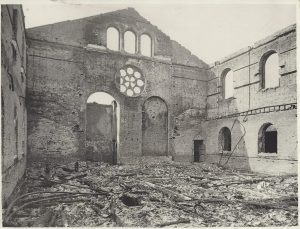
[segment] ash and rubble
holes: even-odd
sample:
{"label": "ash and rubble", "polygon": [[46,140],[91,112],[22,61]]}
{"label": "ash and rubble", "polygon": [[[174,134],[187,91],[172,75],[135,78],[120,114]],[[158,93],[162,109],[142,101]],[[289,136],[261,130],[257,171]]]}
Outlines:
{"label": "ash and rubble", "polygon": [[294,226],[298,224],[298,217],[297,176],[293,175],[277,176],[264,175],[226,169],[215,164],[207,164],[203,163],[187,164],[172,162],[148,162],[132,165],[111,165],[104,163],[87,161],[67,164],[67,165],[36,163],[32,164],[27,170],[26,180],[22,188],[22,192],[3,212],[4,226],[32,227],[62,226],[143,227],[188,227],[211,226]]}

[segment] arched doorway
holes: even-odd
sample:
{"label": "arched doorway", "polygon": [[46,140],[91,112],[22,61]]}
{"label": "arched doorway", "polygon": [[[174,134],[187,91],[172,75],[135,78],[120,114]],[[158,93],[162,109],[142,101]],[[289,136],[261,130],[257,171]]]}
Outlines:
{"label": "arched doorway", "polygon": [[231,132],[228,127],[224,127],[220,130],[219,135],[219,139],[218,137],[219,145],[219,150],[222,151],[231,151]]}
{"label": "arched doorway", "polygon": [[149,98],[144,102],[142,116],[142,154],[148,156],[164,156],[168,155],[168,111],[166,103],[162,99],[158,97],[154,96]]}
{"label": "arched doorway", "polygon": [[119,135],[119,124],[120,110],[118,104],[114,98],[107,93],[103,92],[97,92],[92,94],[91,94],[87,100],[86,113],[86,159],[94,161],[100,161],[113,164],[116,164],[117,162]]}
{"label": "arched doorway", "polygon": [[277,131],[276,127],[272,124],[270,123],[266,123],[261,126],[261,127],[258,134],[258,153],[277,153]]}

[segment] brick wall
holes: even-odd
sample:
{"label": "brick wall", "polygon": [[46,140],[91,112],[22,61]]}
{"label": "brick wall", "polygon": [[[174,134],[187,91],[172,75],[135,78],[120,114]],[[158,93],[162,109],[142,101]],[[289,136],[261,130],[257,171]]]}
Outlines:
{"label": "brick wall", "polygon": [[27,150],[27,114],[25,102],[25,95],[27,75],[26,60],[26,50],[27,48],[25,38],[24,18],[22,8],[20,5],[1,5],[1,12],[2,19],[1,28],[1,107],[2,127],[1,131],[2,147],[2,196],[3,204],[9,202],[10,197],[25,171]]}
{"label": "brick wall", "polygon": [[[167,36],[132,9],[118,11],[93,17],[38,27],[28,30],[29,56],[29,77],[27,90],[29,99],[28,136],[28,148],[30,160],[73,160],[84,159],[86,151],[85,146],[86,100],[94,92],[105,92],[113,96],[120,106],[119,154],[117,158],[119,162],[142,155],[142,111],[144,102],[153,96],[158,97],[166,103],[167,108],[168,132],[166,138],[168,146],[168,155],[172,155],[176,150],[174,149],[173,132],[175,120],[174,113],[180,114],[187,110],[195,110],[198,116],[204,113],[206,96],[194,98],[198,92],[205,93],[206,75],[205,64],[180,45],[174,46],[174,42]],[[114,26],[120,31],[121,37],[124,32],[129,29],[137,35],[137,48],[140,43],[139,36],[144,33],[151,35],[153,46],[153,57],[142,56],[138,47],[137,54],[126,53],[123,49],[123,39],[121,39],[121,51],[111,51],[106,48],[106,29],[110,26]],[[123,67],[129,65],[133,66],[140,70],[146,80],[146,87],[139,97],[129,97],[121,93],[116,82],[116,73]],[[184,98],[180,104],[174,98]],[[181,52],[186,54],[180,56]]]}
{"label": "brick wall", "polygon": [[113,156],[114,158],[113,151],[113,122],[112,124],[113,116],[113,105],[105,105],[94,103],[88,103],[87,105],[86,118],[87,116],[86,129],[86,158],[90,160],[107,162],[108,163],[113,163]]}
{"label": "brick wall", "polygon": [[[106,14],[34,28],[28,30],[29,56],[29,76],[27,89],[29,98],[28,145],[30,160],[72,160],[85,159],[86,124],[86,100],[94,92],[105,92],[113,96],[120,106],[119,154],[118,161],[128,161],[132,158],[142,156],[143,134],[143,105],[150,97],[158,97],[166,103],[168,126],[168,155],[179,161],[193,161],[193,140],[203,140],[206,148],[206,160],[211,161],[219,161],[218,142],[219,130],[224,126],[231,127],[235,118],[224,118],[224,116],[249,111],[267,106],[274,106],[296,102],[296,57],[295,26],[289,27],[273,35],[231,55],[209,66],[142,17],[132,7]],[[228,163],[232,166],[263,172],[272,172],[275,164],[283,163],[280,173],[288,170],[295,171],[296,147],[295,126],[289,124],[296,122],[295,111],[282,111],[253,115],[243,124],[247,133],[241,141]],[[131,65],[139,69],[146,79],[145,90],[138,97],[128,97],[120,92],[116,75],[120,68]],[[281,78],[279,87],[270,89],[261,89],[261,57],[271,50],[278,52]],[[278,131],[278,154],[270,159],[257,154],[257,130],[266,122],[274,123]],[[223,71],[229,68],[234,71],[234,98],[223,99],[221,77]],[[107,49],[106,31],[111,25],[120,32],[120,51],[112,51]],[[128,30],[135,32],[137,39],[136,44],[137,50],[135,54],[125,53],[123,34]],[[139,37],[146,32],[152,39],[152,57],[141,56],[140,49],[141,45]],[[232,144],[236,143],[244,131],[239,123],[232,131]],[[289,118],[281,121],[282,114],[287,114]],[[283,151],[286,145],[290,148],[288,154]],[[259,164],[270,163],[270,166],[258,166]],[[243,123],[243,117],[239,117],[238,122]],[[287,138],[283,135],[284,131],[289,134]]]}

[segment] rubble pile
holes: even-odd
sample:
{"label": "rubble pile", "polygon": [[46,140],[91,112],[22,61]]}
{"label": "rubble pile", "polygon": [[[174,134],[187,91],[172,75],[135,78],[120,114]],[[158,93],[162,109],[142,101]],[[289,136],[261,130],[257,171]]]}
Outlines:
{"label": "rubble pile", "polygon": [[113,226],[124,227],[188,227],[211,226],[295,226],[298,222],[298,201],[297,176],[269,176],[225,169],[216,165],[200,163],[190,164],[171,162],[151,162],[134,165],[113,165],[97,162],[78,162],[65,165],[48,165],[37,163],[28,168],[26,182],[19,197],[12,202],[3,212],[3,225],[8,226],[35,226],[39,227],[50,226],[98,226],[109,227]]}

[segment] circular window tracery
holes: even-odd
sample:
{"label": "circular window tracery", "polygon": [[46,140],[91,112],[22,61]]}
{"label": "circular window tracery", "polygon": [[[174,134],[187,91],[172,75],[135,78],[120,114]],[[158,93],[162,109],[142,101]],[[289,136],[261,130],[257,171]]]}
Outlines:
{"label": "circular window tracery", "polygon": [[130,97],[135,97],[140,95],[143,91],[145,87],[145,78],[139,69],[133,66],[124,66],[118,71],[116,75],[116,79],[117,85],[119,85],[120,92]]}

